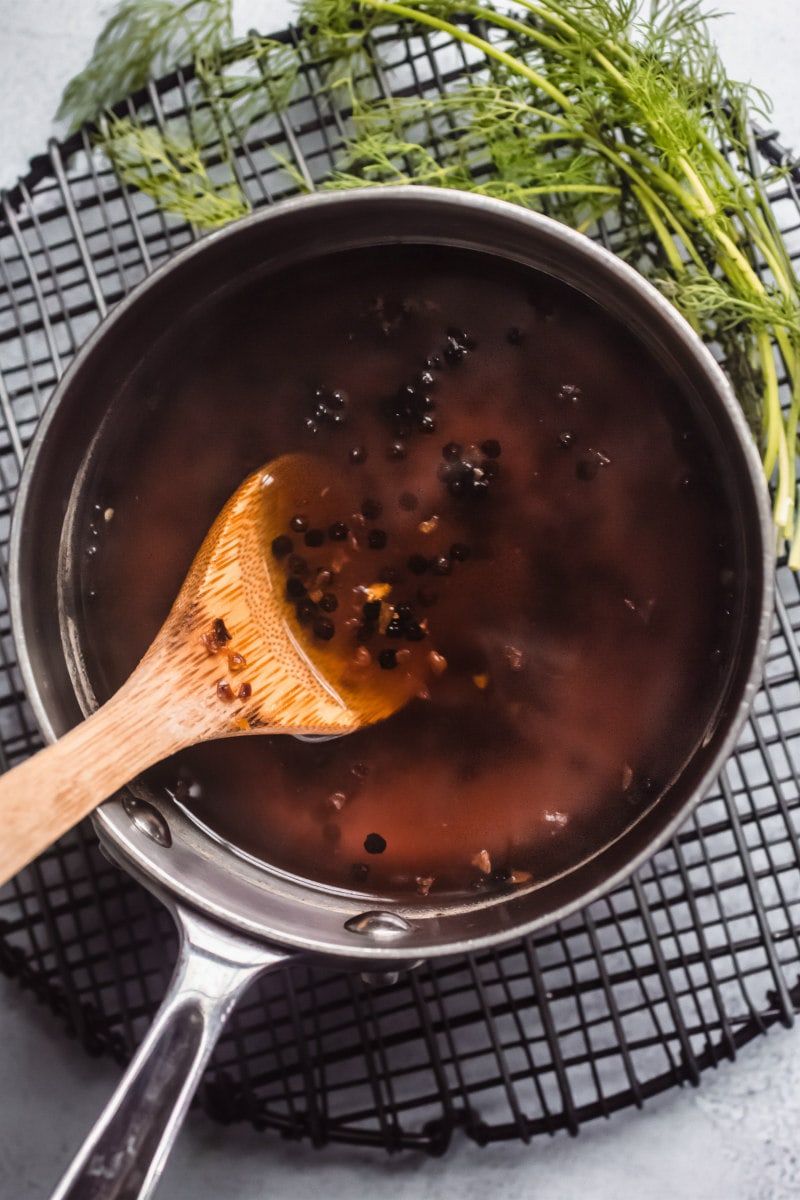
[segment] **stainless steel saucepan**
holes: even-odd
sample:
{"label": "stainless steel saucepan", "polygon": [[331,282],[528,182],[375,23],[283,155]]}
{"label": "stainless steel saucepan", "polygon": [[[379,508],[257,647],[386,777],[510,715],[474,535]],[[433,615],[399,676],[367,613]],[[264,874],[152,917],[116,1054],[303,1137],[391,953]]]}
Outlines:
{"label": "stainless steel saucepan", "polygon": [[62,1200],[124,1200],[151,1195],[219,1032],[243,988],[290,954],[311,953],[371,972],[395,969],[425,958],[470,951],[530,932],[594,900],[629,874],[674,832],[709,786],[731,748],[758,685],[771,619],[774,538],[762,471],[740,408],[722,372],[687,324],[659,294],[631,269],[584,237],[542,217],[497,201],[451,191],[399,187],[299,198],[243,220],[178,254],[121,303],[80,351],[42,418],[22,476],[11,547],[11,610],[23,676],[39,725],[49,740],[71,728],[91,703],[68,601],[71,573],[81,551],[74,518],[91,464],[120,417],[119,407],[144,403],[129,384],[152,343],[169,336],[175,316],[205,298],[242,287],[245,281],[330,252],[391,243],[456,246],[528,265],[579,289],[623,323],[657,358],[687,398],[712,450],[714,469],[737,516],[736,570],[738,655],[719,692],[716,724],[673,785],[629,830],[593,858],[544,886],[437,907],[427,900],[368,901],[271,871],[214,839],[168,797],[131,789],[103,805],[94,820],[106,854],[168,904],[182,934],[179,960],[164,1005],[115,1094],[55,1194]]}

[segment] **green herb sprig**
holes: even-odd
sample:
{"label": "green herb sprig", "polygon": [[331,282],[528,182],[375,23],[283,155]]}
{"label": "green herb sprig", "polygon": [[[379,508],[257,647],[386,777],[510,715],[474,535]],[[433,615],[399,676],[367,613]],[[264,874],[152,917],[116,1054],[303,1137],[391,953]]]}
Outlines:
{"label": "green herb sprig", "polygon": [[[514,0],[502,10],[493,0],[306,0],[299,11],[305,46],[324,73],[326,94],[352,113],[351,129],[338,164],[323,186],[348,187],[411,181],[478,190],[544,211],[585,231],[602,219],[620,229],[619,250],[672,300],[703,337],[719,346],[762,450],[765,474],[774,484],[774,515],[779,538],[790,542],[790,564],[800,569],[800,524],[797,520],[797,442],[800,413],[800,297],[793,269],[766,196],[751,167],[750,116],[764,98],[727,77],[695,0]],[[100,124],[100,141],[126,180],[142,187],[161,205],[205,228],[231,219],[248,203],[237,183],[235,154],[220,130],[230,126],[236,106],[251,101],[276,109],[289,97],[295,76],[290,61],[279,64],[278,77],[289,83],[276,97],[269,64],[239,92],[225,83],[232,53],[245,62],[248,53],[224,47],[230,17],[227,0],[194,0],[172,8],[175,35],[188,12],[208,11],[207,30],[194,54],[213,127],[162,131],[155,149],[135,127]],[[383,99],[377,95],[374,69],[402,36],[461,46],[475,64],[452,91]],[[64,104],[75,118],[88,115],[74,97],[105,105],[118,97],[96,91],[105,58],[114,61],[132,35],[124,22],[104,34],[85,76],[95,90],[69,88]],[[147,53],[166,44],[163,21],[159,41],[143,39],[137,60],[140,77]],[[792,396],[787,413],[781,411],[778,383],[783,370]],[[165,0],[146,0],[142,8],[166,8]],[[110,71],[116,88],[125,78]],[[140,7],[127,1],[119,12]]]}

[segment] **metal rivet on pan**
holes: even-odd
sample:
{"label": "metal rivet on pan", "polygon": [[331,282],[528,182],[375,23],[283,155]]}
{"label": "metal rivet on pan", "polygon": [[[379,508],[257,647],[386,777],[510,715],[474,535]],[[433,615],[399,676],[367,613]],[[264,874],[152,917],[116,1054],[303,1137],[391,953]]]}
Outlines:
{"label": "metal rivet on pan", "polygon": [[412,931],[412,925],[402,916],[389,912],[376,910],[363,913],[349,919],[345,924],[345,928],[350,932],[380,940],[389,940]]}
{"label": "metal rivet on pan", "polygon": [[169,849],[172,843],[172,837],[167,823],[158,811],[152,805],[129,796],[123,799],[123,808],[135,827],[158,845]]}

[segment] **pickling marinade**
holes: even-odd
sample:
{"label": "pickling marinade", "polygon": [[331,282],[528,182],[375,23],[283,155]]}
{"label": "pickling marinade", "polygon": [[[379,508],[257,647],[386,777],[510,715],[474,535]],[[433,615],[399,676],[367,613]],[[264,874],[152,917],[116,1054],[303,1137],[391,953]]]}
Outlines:
{"label": "pickling marinade", "polygon": [[[337,511],[295,512],[271,549],[295,614],[311,642],[334,646],[355,670],[420,671],[419,695],[390,720],[342,739],[314,744],[283,736],[234,738],[189,749],[148,774],[218,835],[275,868],[328,885],[364,892],[448,897],[545,881],[602,848],[654,802],[705,736],[731,655],[733,591],[731,514],[683,395],[629,333],[579,293],[529,269],[470,252],[398,245],[333,256],[253,281],[181,317],[163,348],[157,342],[132,380],[137,414],[94,470],[79,614],[92,648],[87,671],[100,701],[126,678],[156,633],[208,528],[227,497],[248,473],[284,452],[310,452],[325,459],[338,489]],[[327,569],[341,547],[367,555],[373,592],[356,592],[347,572]]]}

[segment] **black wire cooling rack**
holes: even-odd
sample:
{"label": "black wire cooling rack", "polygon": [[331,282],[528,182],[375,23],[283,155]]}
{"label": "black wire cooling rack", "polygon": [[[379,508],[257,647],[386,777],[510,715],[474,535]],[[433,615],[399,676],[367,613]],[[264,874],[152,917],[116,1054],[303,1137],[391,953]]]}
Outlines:
{"label": "black wire cooling rack", "polygon": [[[779,565],[776,618],[763,685],[743,737],[712,792],[672,843],[610,897],[546,931],[495,950],[426,965],[387,987],[319,967],[292,963],[252,987],[231,1020],[198,1095],[208,1113],[225,1122],[245,1120],[291,1137],[443,1152],[457,1127],[480,1143],[570,1130],[674,1086],[698,1083],[701,1073],[777,1022],[790,1026],[800,1005],[800,786],[800,581]],[[45,402],[79,346],[103,315],[159,262],[198,235],[187,225],[160,213],[144,195],[125,189],[82,132],[32,162],[29,176],[0,199],[0,763],[9,767],[39,747],[38,735],[23,693],[9,626],[6,570],[9,524],[21,463]],[[47,1006],[88,1052],[127,1061],[163,996],[176,947],[167,911],[102,857],[88,822],[71,833],[0,892],[0,969]],[[329,173],[349,117],[325,91],[316,63],[304,61],[291,103],[278,114],[261,114],[244,135],[233,126],[221,133],[235,149],[239,182],[254,207],[274,202]],[[374,73],[377,92],[435,94],[476,68],[457,47],[434,38],[399,36],[381,51]],[[199,104],[192,72],[177,72],[129,100],[122,109],[156,125]],[[791,253],[800,253],[800,171],[788,170],[768,194]],[[773,130],[754,135],[753,164],[787,161]],[[616,249],[624,233],[599,230]]]}

